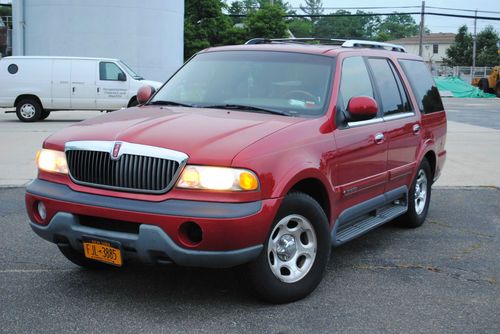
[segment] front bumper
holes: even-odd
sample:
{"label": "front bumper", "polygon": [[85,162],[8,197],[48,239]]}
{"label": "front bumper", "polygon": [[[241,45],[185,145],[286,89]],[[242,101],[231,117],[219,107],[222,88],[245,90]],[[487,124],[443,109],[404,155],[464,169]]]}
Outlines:
{"label": "front bumper", "polygon": [[[104,196],[74,191],[65,185],[37,179],[27,186],[26,205],[31,221],[30,225],[37,234],[48,241],[61,245],[69,245],[83,253],[82,236],[91,236],[121,242],[125,260],[134,258],[146,263],[164,263],[173,262],[180,265],[202,267],[230,267],[252,261],[259,255],[281,199],[269,199],[261,201],[245,203],[228,203],[176,200],[172,199],[160,202],[143,201]],[[85,225],[80,221],[82,216],[109,219],[117,219],[138,226],[137,232],[123,231]],[[181,225],[186,222],[194,222],[199,225],[203,233],[203,240],[197,245],[185,244],[179,234]],[[47,208],[47,217],[45,221],[41,221],[36,212],[36,204],[41,200]]]}

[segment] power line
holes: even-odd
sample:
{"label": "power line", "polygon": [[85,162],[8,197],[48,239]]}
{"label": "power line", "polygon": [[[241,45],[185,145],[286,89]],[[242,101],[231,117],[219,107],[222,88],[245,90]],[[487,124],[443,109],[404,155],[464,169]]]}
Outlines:
{"label": "power line", "polygon": [[[420,6],[373,6],[365,7],[361,6],[363,7],[321,7],[325,10],[335,10],[352,9],[356,9],[360,10],[365,9],[403,9],[420,8]],[[289,8],[295,10],[295,9],[299,10],[303,9],[300,7],[291,7]]]}
{"label": "power line", "polygon": [[[476,10],[470,9],[464,9],[454,8],[442,7],[426,6],[426,8],[436,9],[443,10],[457,11],[472,12],[476,12]],[[500,11],[491,11],[477,10],[478,13],[487,13],[496,14],[500,14]]]}
{"label": "power line", "polygon": [[[393,12],[391,13],[360,13],[338,14],[289,14],[283,15],[283,17],[290,18],[298,17],[299,18],[311,18],[334,17],[352,17],[381,16],[405,15],[403,14],[411,15],[420,15],[422,12]],[[500,21],[500,17],[480,16],[469,15],[459,14],[439,13],[435,12],[425,12],[425,15],[462,18],[478,19],[485,20]],[[246,17],[246,14],[226,14],[227,16],[232,17]]]}

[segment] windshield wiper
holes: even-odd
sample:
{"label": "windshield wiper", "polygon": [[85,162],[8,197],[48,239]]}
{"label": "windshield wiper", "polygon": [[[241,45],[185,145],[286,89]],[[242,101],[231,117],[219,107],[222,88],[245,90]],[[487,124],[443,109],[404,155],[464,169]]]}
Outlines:
{"label": "windshield wiper", "polygon": [[235,104],[222,104],[220,105],[215,105],[199,106],[202,108],[212,108],[234,110],[243,110],[254,111],[263,112],[280,115],[291,116],[291,113],[284,111],[280,110],[261,107],[245,105]]}
{"label": "windshield wiper", "polygon": [[174,106],[191,107],[195,107],[194,105],[183,103],[178,102],[174,101],[160,100],[149,102],[148,105],[157,105]]}

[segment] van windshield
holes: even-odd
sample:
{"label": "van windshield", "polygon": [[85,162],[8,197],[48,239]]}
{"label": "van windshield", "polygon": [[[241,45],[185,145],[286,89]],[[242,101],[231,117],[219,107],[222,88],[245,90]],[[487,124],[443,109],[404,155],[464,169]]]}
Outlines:
{"label": "van windshield", "polygon": [[120,60],[119,63],[122,68],[123,69],[133,78],[137,80],[144,80],[144,78],[133,71],[127,64]]}
{"label": "van windshield", "polygon": [[150,103],[155,104],[165,103],[203,108],[232,108],[244,111],[259,112],[269,111],[274,113],[295,116],[317,116],[325,113],[328,103],[331,81],[333,75],[335,59],[331,57],[307,54],[265,51],[219,51],[199,54],[186,64],[159,90]]}

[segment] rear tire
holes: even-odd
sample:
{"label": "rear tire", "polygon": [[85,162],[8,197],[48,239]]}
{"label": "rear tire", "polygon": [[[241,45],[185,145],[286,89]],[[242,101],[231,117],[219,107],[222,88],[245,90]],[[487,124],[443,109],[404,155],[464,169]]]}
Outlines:
{"label": "rear tire", "polygon": [[44,120],[49,117],[50,113],[51,113],[50,111],[46,111],[44,110],[41,115],[40,120]]}
{"label": "rear tire", "polygon": [[19,119],[24,122],[33,122],[38,121],[42,117],[43,109],[40,103],[34,98],[23,98],[16,104],[16,114]]}
{"label": "rear tire", "polygon": [[398,219],[404,227],[414,228],[421,226],[425,221],[429,207],[431,195],[432,175],[430,166],[428,160],[424,158],[417,171],[416,176],[409,191],[408,198],[408,212]]}
{"label": "rear tire", "polygon": [[81,267],[88,269],[107,269],[111,268],[111,266],[100,262],[88,259],[81,253],[77,251],[68,245],[69,246],[57,246],[61,252],[68,260]]}
{"label": "rear tire", "polygon": [[303,193],[295,192],[286,196],[282,203],[264,244],[263,250],[257,259],[247,266],[247,274],[245,278],[249,283],[252,289],[259,298],[272,303],[285,303],[302,299],[311,293],[321,281],[327,264],[331,248],[329,226],[327,217],[319,204],[311,197]]}

